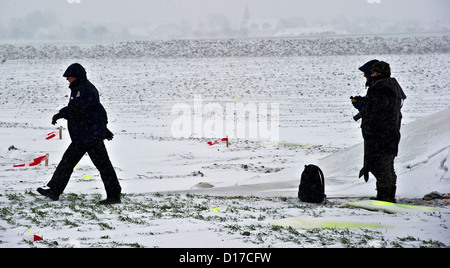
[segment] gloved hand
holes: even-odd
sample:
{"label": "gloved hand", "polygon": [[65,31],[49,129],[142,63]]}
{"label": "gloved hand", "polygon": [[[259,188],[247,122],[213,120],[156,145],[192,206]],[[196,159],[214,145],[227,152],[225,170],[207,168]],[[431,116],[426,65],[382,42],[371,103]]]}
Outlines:
{"label": "gloved hand", "polygon": [[52,117],[52,123],[54,126],[57,122],[57,120],[59,120],[61,118],[59,114],[60,113],[56,114]]}
{"label": "gloved hand", "polygon": [[355,96],[356,97],[352,97],[354,96],[350,97],[351,101],[353,105],[356,109],[361,110],[365,105],[367,101],[367,97]]}
{"label": "gloved hand", "polygon": [[108,128],[106,128],[105,135],[106,139],[109,141],[111,141],[113,139],[114,135]]}

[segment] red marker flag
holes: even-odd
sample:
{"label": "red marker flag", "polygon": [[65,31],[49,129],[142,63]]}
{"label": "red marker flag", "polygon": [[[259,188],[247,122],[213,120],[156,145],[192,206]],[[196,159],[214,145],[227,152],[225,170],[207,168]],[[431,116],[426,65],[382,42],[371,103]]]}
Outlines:
{"label": "red marker flag", "polygon": [[55,135],[59,133],[57,131],[53,131],[53,132],[48,133],[46,139],[47,140],[49,140],[55,137],[57,136]]}
{"label": "red marker flag", "polygon": [[32,140],[35,141],[43,139],[45,136],[45,140],[50,140],[56,137],[59,133],[59,131],[52,131],[52,132],[39,136],[40,137]]}
{"label": "red marker flag", "polygon": [[27,164],[22,164],[12,166],[14,167],[23,167],[30,166],[30,167],[38,165],[43,162],[47,160],[48,160],[48,155],[44,155],[46,156],[43,156],[36,158],[31,162]]}
{"label": "red marker flag", "polygon": [[210,146],[218,144],[221,142],[225,142],[223,141],[227,142],[227,146],[228,144],[228,138],[222,138],[221,140],[213,142],[209,141],[208,143]]}

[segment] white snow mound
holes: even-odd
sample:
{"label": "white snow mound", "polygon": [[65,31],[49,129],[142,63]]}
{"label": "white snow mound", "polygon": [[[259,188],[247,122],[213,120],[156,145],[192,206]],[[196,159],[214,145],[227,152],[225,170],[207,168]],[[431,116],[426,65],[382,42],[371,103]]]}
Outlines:
{"label": "white snow mound", "polygon": [[[450,192],[450,175],[448,171],[449,164],[450,140],[450,107],[442,111],[423,118],[402,127],[401,132],[402,136],[399,148],[399,154],[395,161],[396,172],[397,176],[397,196],[407,198],[417,198],[422,197],[426,194],[435,191],[445,193]],[[375,181],[373,174],[367,184],[363,179],[358,179],[358,175],[363,163],[363,142],[356,145],[333,154],[320,160],[318,165],[323,169],[326,179],[328,196],[364,196],[373,194]]]}

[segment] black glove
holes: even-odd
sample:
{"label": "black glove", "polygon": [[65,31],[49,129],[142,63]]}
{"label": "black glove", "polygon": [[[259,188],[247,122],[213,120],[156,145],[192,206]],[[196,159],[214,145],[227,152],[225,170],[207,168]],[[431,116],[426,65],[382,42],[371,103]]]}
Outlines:
{"label": "black glove", "polygon": [[354,96],[350,97],[351,101],[353,105],[356,109],[361,110],[365,105],[367,101],[367,97],[363,97],[359,96],[353,97]]}
{"label": "black glove", "polygon": [[109,141],[111,141],[113,139],[114,135],[108,128],[106,128],[105,135],[106,139]]}
{"label": "black glove", "polygon": [[56,114],[52,117],[52,123],[54,126],[57,122],[57,120],[59,120],[61,118],[59,114],[60,113]]}

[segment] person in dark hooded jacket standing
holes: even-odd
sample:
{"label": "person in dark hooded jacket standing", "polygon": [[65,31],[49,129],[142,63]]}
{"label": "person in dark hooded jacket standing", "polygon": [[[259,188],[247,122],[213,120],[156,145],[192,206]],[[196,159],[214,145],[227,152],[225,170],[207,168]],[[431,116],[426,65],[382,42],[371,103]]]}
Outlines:
{"label": "person in dark hooded jacket standing", "polygon": [[106,111],[100,102],[98,90],[87,78],[85,68],[76,62],[68,67],[63,76],[69,81],[71,92],[69,104],[52,117],[52,124],[56,124],[57,120],[62,118],[68,120],[68,129],[72,142],[64,154],[51,179],[47,186],[47,190],[45,187],[36,189],[39,193],[56,201],[63,192],[69,181],[74,168],[84,155],[87,153],[96,167],[99,171],[108,197],[104,200],[100,201],[100,204],[112,204],[121,203],[120,198],[121,188],[115,171],[109,158],[104,142],[105,139],[111,140],[114,136],[106,127],[108,121]]}
{"label": "person in dark hooded jacket standing", "polygon": [[364,104],[358,108],[363,121],[361,125],[364,141],[364,166],[360,173],[360,177],[364,176],[365,180],[368,181],[370,171],[376,178],[377,200],[392,202],[396,202],[395,198],[397,177],[394,168],[394,160],[398,153],[398,147],[400,140],[400,131],[402,116],[401,109],[406,96],[401,87],[395,78],[391,78],[391,72],[390,65],[386,62],[371,61],[364,65],[372,65],[370,77],[366,74],[368,89]]}

